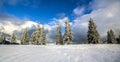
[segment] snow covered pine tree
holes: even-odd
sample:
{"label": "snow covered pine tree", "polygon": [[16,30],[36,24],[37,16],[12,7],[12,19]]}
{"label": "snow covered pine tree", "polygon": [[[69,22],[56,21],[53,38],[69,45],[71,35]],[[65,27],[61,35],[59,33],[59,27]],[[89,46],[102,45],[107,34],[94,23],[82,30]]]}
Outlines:
{"label": "snow covered pine tree", "polygon": [[61,26],[59,22],[58,24],[57,31],[56,40],[57,38],[56,43],[58,45],[63,45],[62,33],[61,32]]}
{"label": "snow covered pine tree", "polygon": [[72,39],[73,41],[71,30],[70,25],[68,19],[65,23],[65,28],[64,39],[64,43],[67,44],[72,44]]}
{"label": "snow covered pine tree", "polygon": [[93,19],[91,17],[89,21],[88,32],[88,36],[87,34],[88,39],[87,39],[89,44],[96,44],[100,43],[100,38],[98,37],[100,37],[98,32],[96,28],[97,28],[97,27],[93,21]]}

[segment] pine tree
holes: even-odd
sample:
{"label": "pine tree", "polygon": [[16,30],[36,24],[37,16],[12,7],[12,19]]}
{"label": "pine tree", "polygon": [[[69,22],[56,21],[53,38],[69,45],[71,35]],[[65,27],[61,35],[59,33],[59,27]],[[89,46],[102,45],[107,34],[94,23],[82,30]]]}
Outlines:
{"label": "pine tree", "polygon": [[38,25],[36,30],[37,31],[33,32],[32,37],[32,43],[36,45],[45,45],[45,42],[46,36],[44,32],[44,27],[40,28],[40,26]]}
{"label": "pine tree", "polygon": [[36,30],[36,36],[35,34],[36,38],[35,36],[36,40],[37,45],[41,45],[41,29],[39,25],[38,26]]}
{"label": "pine tree", "polygon": [[36,32],[33,32],[31,36],[31,43],[35,45],[37,44],[36,37]]}
{"label": "pine tree", "polygon": [[4,39],[2,32],[0,32],[0,43],[2,43]]}
{"label": "pine tree", "polygon": [[118,44],[120,44],[120,31],[119,33]]}
{"label": "pine tree", "polygon": [[25,28],[22,34],[21,40],[21,44],[25,45],[28,44],[29,44],[29,37],[27,28]]}
{"label": "pine tree", "polygon": [[100,43],[100,41],[99,37],[100,37],[98,32],[96,28],[97,28],[97,27],[93,21],[93,19],[91,17],[89,21],[88,32],[88,36],[87,34],[88,39],[88,43],[91,44],[96,44]]}
{"label": "pine tree", "polygon": [[107,43],[112,43],[111,40],[111,36],[109,30],[107,33]]}
{"label": "pine tree", "polygon": [[62,35],[61,31],[61,27],[59,23],[58,25],[57,30],[57,36],[56,34],[57,41],[56,39],[56,44],[63,45]]}
{"label": "pine tree", "polygon": [[68,21],[66,21],[65,24],[66,27],[65,28],[64,39],[64,43],[68,44],[72,44],[72,39],[73,41],[72,36],[70,25]]}
{"label": "pine tree", "polygon": [[14,33],[12,33],[11,38],[11,43],[16,43],[16,37]]}
{"label": "pine tree", "polygon": [[117,43],[113,30],[112,32],[112,28],[109,32],[108,30],[107,40],[107,44],[108,43],[116,44]]}
{"label": "pine tree", "polygon": [[41,29],[41,37],[42,41],[41,41],[43,46],[44,45],[46,44],[45,39],[46,41],[46,36],[44,30],[44,25]]}
{"label": "pine tree", "polygon": [[2,44],[5,44],[6,42],[6,38],[7,37],[3,36],[3,40]]}
{"label": "pine tree", "polygon": [[114,33],[112,30],[112,28],[110,31],[112,39],[112,43],[115,44],[117,43]]}

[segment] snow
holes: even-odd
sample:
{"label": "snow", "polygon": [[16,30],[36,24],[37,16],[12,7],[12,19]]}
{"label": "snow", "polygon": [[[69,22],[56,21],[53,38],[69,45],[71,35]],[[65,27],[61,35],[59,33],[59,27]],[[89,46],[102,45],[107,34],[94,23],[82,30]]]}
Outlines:
{"label": "snow", "polygon": [[0,45],[0,62],[120,62],[120,45],[116,44],[117,45],[113,44],[88,44],[90,45],[86,44],[82,44],[78,45],[45,45],[47,46],[41,45],[43,46],[39,45]]}

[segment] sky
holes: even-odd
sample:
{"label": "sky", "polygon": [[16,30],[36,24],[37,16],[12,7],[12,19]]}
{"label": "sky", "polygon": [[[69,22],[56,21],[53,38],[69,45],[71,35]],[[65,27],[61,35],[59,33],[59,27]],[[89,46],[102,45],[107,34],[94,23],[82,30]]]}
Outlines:
{"label": "sky", "polygon": [[117,38],[120,28],[119,29],[120,23],[120,11],[119,13],[120,7],[119,9],[120,4],[120,0],[0,0],[0,30],[5,33],[11,35],[11,33],[15,32],[16,36],[20,36],[21,32],[22,34],[23,29],[27,27],[29,31],[30,35],[35,29],[37,24],[40,23],[40,25],[45,27],[46,36],[47,40],[47,42],[55,42],[56,31],[57,23],[60,22],[62,26],[62,32],[64,35],[64,27],[65,27],[64,23],[66,20],[70,21],[71,29],[73,34],[72,34],[74,39],[73,42],[78,43],[85,43],[87,36],[88,22],[90,18],[93,18],[94,21],[97,25],[97,29],[100,34],[101,38],[104,38],[104,40],[106,40],[105,37],[106,37],[106,32],[112,28],[115,33]]}
{"label": "sky", "polygon": [[[38,22],[40,22],[44,24],[49,22],[53,19],[51,18],[61,18],[65,16],[69,17],[71,20],[74,19],[73,12],[72,10],[78,6],[87,6],[89,4],[90,0],[85,0],[87,1],[83,0],[6,0],[8,1],[4,0],[0,0],[1,1],[2,9],[0,13],[2,14],[6,13],[11,14],[21,19],[28,18],[31,20]],[[91,10],[86,10],[85,13],[87,13]]]}

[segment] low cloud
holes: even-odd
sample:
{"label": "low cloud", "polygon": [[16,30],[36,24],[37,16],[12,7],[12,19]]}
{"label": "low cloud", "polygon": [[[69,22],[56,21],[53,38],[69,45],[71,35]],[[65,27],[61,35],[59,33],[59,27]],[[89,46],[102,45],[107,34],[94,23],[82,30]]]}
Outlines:
{"label": "low cloud", "polygon": [[[24,28],[28,28],[29,32],[28,30],[29,34],[30,37],[33,31],[34,32],[38,24],[38,23],[32,21],[28,19],[20,19],[14,16],[6,14],[2,14],[1,16],[0,14],[0,23],[1,21],[0,25],[0,29],[2,32],[10,35],[14,32],[19,40],[20,38],[20,37]],[[69,19],[66,17],[62,18],[64,19],[55,19],[52,21],[46,24],[40,24],[40,26],[44,26],[45,31],[46,35],[46,41],[49,42],[55,43],[56,39],[56,29],[58,22],[60,22],[62,27],[64,26],[64,22]]]}
{"label": "low cloud", "polygon": [[7,34],[10,34],[15,31],[22,31],[22,29],[26,28],[30,28],[35,25],[36,25],[38,24],[34,22],[29,20],[21,20],[11,15],[6,15],[8,14],[4,15],[6,14],[2,15],[0,15],[0,23],[1,21],[0,26],[2,27],[1,30]]}

